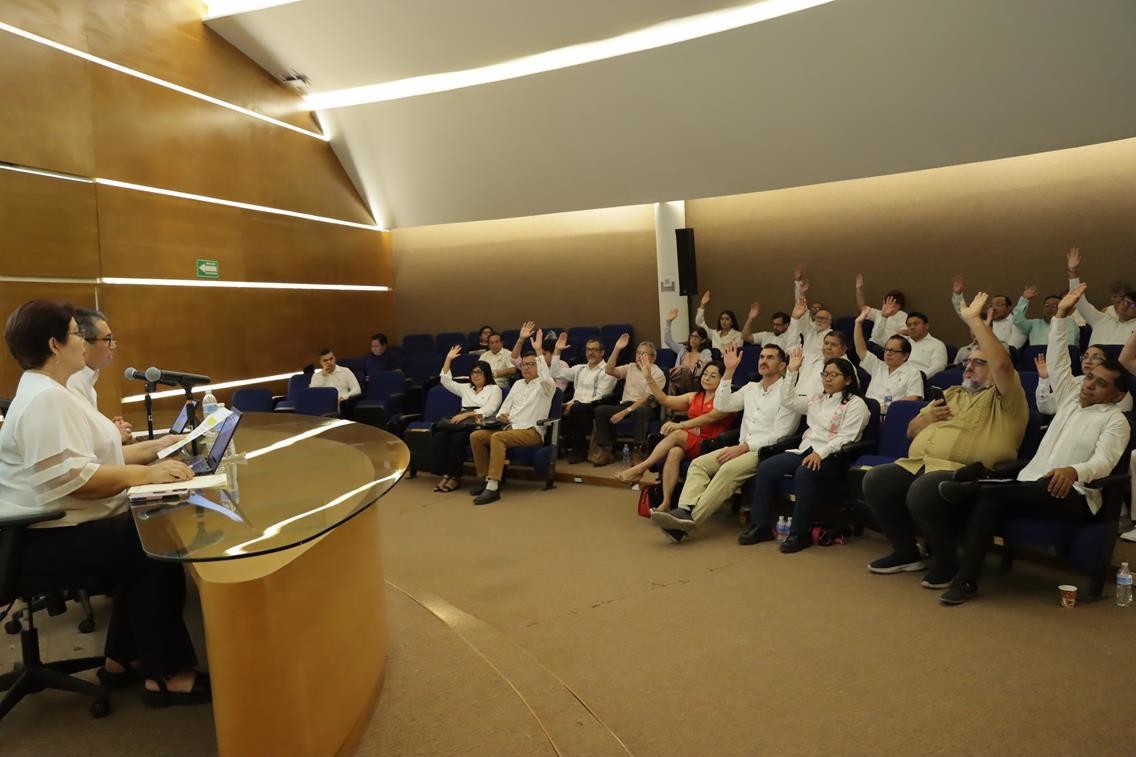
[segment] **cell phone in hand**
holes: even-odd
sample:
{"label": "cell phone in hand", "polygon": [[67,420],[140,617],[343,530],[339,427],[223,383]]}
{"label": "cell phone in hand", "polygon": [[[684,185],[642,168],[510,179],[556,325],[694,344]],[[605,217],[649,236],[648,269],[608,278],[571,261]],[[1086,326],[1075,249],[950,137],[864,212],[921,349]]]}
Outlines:
{"label": "cell phone in hand", "polygon": [[929,401],[941,400],[945,401],[944,389],[936,386],[931,386],[929,389]]}

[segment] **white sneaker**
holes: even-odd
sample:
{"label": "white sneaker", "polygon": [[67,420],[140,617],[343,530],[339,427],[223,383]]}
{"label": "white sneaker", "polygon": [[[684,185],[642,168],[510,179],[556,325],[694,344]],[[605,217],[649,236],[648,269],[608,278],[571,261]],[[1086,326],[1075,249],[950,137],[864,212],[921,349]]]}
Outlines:
{"label": "white sneaker", "polygon": [[1136,542],[1136,528],[1133,529],[1121,534],[1119,538],[1126,541],[1131,542]]}

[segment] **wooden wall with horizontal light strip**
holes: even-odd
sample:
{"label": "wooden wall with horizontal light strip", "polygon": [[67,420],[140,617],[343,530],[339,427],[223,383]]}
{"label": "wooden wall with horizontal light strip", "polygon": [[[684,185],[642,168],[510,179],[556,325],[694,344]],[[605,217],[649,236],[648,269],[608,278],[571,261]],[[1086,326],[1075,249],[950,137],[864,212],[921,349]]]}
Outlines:
{"label": "wooden wall with horizontal light strip", "polygon": [[[217,382],[290,372],[314,360],[314,351],[326,345],[346,357],[365,353],[374,330],[391,330],[394,309],[392,293],[272,289],[261,290],[94,284],[96,277],[194,279],[197,258],[218,260],[221,280],[394,286],[388,233],[112,187],[0,170],[0,220],[6,232],[0,277],[39,277],[42,281],[0,281],[0,319],[32,297],[66,298],[78,305],[98,305],[108,314],[113,334],[120,339],[115,362],[99,380],[100,405],[109,415],[121,412],[119,397],[140,392],[141,385],[120,378],[123,368],[156,366],[208,374]],[[0,82],[0,162],[91,178],[99,177],[367,224],[374,222],[327,143],[107,68],[0,30],[0,63],[8,73]],[[196,2],[102,2],[20,0],[0,5],[0,21],[176,83],[310,129],[316,126],[298,98],[201,23],[202,5]],[[12,395],[19,373],[6,350],[0,358],[0,395]],[[47,278],[90,279],[88,284],[50,283]]]}

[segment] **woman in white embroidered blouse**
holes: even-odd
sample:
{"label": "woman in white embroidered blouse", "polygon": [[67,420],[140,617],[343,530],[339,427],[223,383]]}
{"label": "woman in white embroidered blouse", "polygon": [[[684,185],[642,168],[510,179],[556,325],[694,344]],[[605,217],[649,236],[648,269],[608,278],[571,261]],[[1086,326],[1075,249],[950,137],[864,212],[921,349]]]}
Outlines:
{"label": "woman in white embroidered blouse", "polygon": [[470,384],[462,384],[454,381],[450,369],[452,360],[461,353],[461,347],[455,346],[448,351],[440,375],[442,387],[461,398],[462,411],[436,426],[432,431],[432,473],[443,477],[433,491],[438,492],[451,492],[461,487],[461,477],[465,461],[465,454],[470,434],[476,429],[476,423],[495,415],[502,403],[503,393],[492,379],[493,372],[488,363],[479,360],[470,370]]}
{"label": "woman in white embroidered blouse", "polygon": [[177,436],[123,447],[117,426],[65,386],[69,377],[83,367],[86,344],[76,324],[72,305],[35,299],[14,311],[7,320],[4,336],[10,352],[24,371],[0,435],[0,518],[20,518],[61,510],[63,517],[33,525],[25,535],[21,570],[40,576],[87,575],[101,577],[114,587],[114,604],[105,641],[106,663],[97,676],[108,688],[145,679],[144,702],[153,706],[208,702],[212,696],[207,675],[195,672],[196,656],[182,617],[185,594],[184,571],[179,563],[148,559],[142,548],[127,506],[125,489],[137,485],[192,479],[194,473],[181,461],[167,460],[149,465],[160,449],[179,440]]}
{"label": "woman in white embroidered blouse", "polygon": [[722,310],[718,319],[718,328],[713,329],[708,326],[705,317],[705,309],[711,298],[711,294],[709,290],[703,294],[695,316],[695,324],[705,329],[709,334],[713,348],[720,350],[731,344],[741,347],[742,343],[741,333],[738,329],[738,323],[736,315],[732,310]]}
{"label": "woman in white embroidered blouse", "polygon": [[765,459],[758,465],[754,498],[750,513],[750,527],[739,536],[739,544],[748,545],[774,539],[773,520],[779,486],[785,475],[794,475],[795,501],[791,531],[780,547],[782,553],[797,552],[812,545],[811,520],[819,481],[839,478],[846,474],[846,463],[837,461],[833,455],[846,445],[859,440],[870,418],[869,408],[860,395],[855,367],[845,358],[832,358],[825,361],[822,373],[824,391],[808,398],[798,396],[795,390],[804,356],[798,346],[791,351],[786,380],[782,382],[781,399],[783,405],[806,415],[807,428],[798,447]]}
{"label": "woman in white embroidered blouse", "polygon": [[680,344],[675,342],[672,331],[673,321],[677,318],[679,310],[676,308],[669,311],[666,320],[666,329],[664,333],[664,344],[676,354],[675,366],[669,371],[668,391],[673,394],[681,394],[696,391],[697,381],[703,369],[712,359],[712,354],[709,348],[710,341],[705,328],[698,326],[690,332],[688,341]]}

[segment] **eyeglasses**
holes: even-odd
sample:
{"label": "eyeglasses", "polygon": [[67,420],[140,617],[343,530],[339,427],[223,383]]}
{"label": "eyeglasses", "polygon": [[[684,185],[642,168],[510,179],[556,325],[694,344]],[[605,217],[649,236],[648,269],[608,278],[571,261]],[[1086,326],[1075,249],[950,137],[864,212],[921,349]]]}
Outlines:
{"label": "eyeglasses", "polygon": [[1105,360],[1105,356],[1100,356],[1093,354],[1095,355],[1086,355],[1082,358],[1082,362],[1089,363],[1095,365],[1102,364]]}
{"label": "eyeglasses", "polygon": [[905,354],[904,350],[896,349],[886,348],[882,351],[886,354]]}
{"label": "eyeglasses", "polygon": [[984,359],[975,358],[971,358],[964,361],[963,365],[967,367],[983,367],[988,365],[988,361]]}
{"label": "eyeglasses", "polygon": [[844,376],[844,374],[837,372],[829,372],[821,371],[820,376],[824,379],[833,379],[840,378]]}
{"label": "eyeglasses", "polygon": [[117,346],[117,339],[110,335],[103,337],[92,337],[85,338],[85,341],[92,344],[96,342],[104,342],[111,346]]}
{"label": "eyeglasses", "polygon": [[1122,304],[1129,308],[1136,308],[1136,301],[1134,301],[1130,298],[1126,297],[1120,300],[1120,304]]}
{"label": "eyeglasses", "polygon": [[534,367],[538,364],[537,363],[536,361],[525,361],[521,363],[522,367]]}

